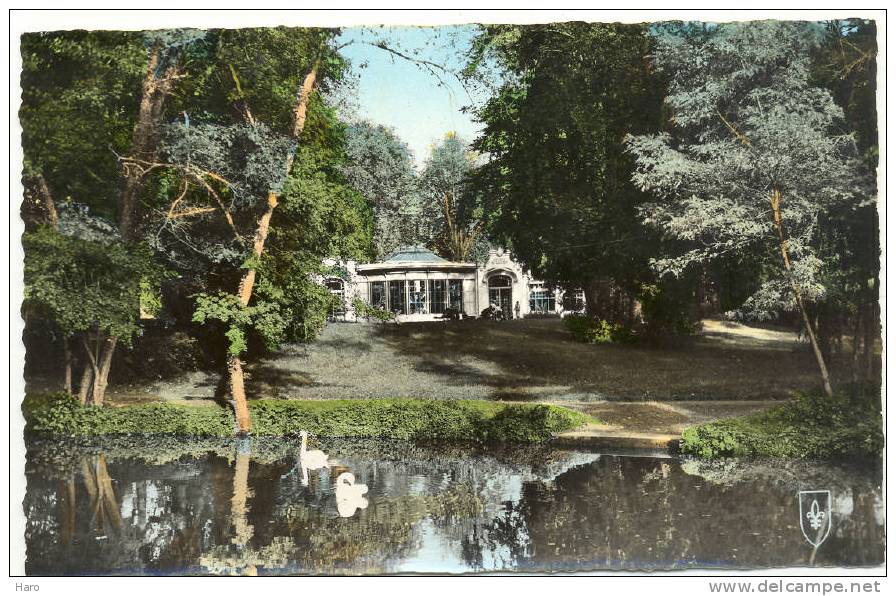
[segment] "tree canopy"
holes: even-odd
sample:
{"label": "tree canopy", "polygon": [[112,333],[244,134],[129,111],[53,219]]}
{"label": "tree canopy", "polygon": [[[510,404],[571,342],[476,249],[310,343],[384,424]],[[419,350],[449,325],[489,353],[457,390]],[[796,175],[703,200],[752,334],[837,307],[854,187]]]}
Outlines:
{"label": "tree canopy", "polygon": [[[766,319],[782,311],[799,309],[806,316],[803,302],[823,302],[827,289],[822,280],[825,264],[819,257],[818,246],[830,231],[819,225],[827,212],[869,198],[866,181],[861,175],[854,136],[844,131],[843,112],[826,89],[812,85],[811,76],[813,52],[821,42],[821,28],[815,24],[771,21],[698,27],[687,25],[667,28],[659,35],[654,59],[658,69],[668,77],[669,93],[666,99],[675,126],[673,132],[629,137],[628,145],[638,164],[632,181],[655,198],[641,208],[645,221],[686,244],[687,250],[658,257],[652,262],[659,272],[680,275],[689,267],[730,253],[749,254],[767,264],[766,276],[758,291],[745,302],[744,313]],[[812,325],[806,317],[806,328],[815,347]],[[819,356],[823,378],[828,375]]]}
{"label": "tree canopy", "polygon": [[[630,182],[632,159],[622,150],[625,135],[657,131],[661,122],[662,83],[650,66],[651,38],[645,25],[555,23],[547,25],[486,27],[475,42],[470,61],[471,69],[491,55],[506,72],[503,83],[477,114],[485,129],[472,146],[489,160],[474,172],[471,185],[483,197],[490,239],[509,247],[537,277],[562,285],[574,285],[595,289],[601,278],[632,294],[649,274],[647,263],[652,241],[637,219],[637,207],[648,197]],[[608,310],[604,297],[592,290],[587,297],[592,308]]]}
{"label": "tree canopy", "polygon": [[340,168],[348,183],[362,194],[373,213],[373,240],[374,257],[383,258],[401,245],[414,242],[416,233],[415,224],[419,209],[418,183],[412,156],[407,145],[389,128],[366,121],[359,121],[348,126],[346,133],[346,160]]}

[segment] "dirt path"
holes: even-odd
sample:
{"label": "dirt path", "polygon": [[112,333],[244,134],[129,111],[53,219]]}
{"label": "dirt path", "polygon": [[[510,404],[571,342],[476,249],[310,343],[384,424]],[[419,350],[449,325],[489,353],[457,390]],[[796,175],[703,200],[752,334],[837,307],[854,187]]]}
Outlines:
{"label": "dirt path", "polygon": [[687,427],[712,421],[755,413],[772,407],[780,402],[768,401],[678,401],[668,403],[646,402],[605,402],[601,403],[563,402],[565,406],[594,415],[607,425],[590,425],[584,428],[560,434],[557,439],[559,443],[583,446],[600,447],[665,448],[671,443],[678,440],[683,430]]}

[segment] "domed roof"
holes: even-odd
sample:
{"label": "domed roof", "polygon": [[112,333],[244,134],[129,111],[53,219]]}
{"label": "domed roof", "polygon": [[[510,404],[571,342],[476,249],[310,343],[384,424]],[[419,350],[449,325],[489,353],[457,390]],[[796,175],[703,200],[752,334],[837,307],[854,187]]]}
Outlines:
{"label": "domed roof", "polygon": [[445,263],[449,261],[440,257],[431,251],[421,246],[400,246],[386,258],[384,262],[415,262],[438,263]]}

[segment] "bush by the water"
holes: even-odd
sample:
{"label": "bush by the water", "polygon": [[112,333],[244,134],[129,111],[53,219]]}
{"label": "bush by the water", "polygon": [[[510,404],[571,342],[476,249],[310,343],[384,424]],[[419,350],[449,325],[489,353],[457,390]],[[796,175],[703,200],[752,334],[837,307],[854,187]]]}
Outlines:
{"label": "bush by the water", "polygon": [[710,423],[686,429],[682,434],[681,451],[686,454],[707,458],[747,456],[762,456],[808,458],[820,458],[855,455],[880,456],[884,442],[879,394],[866,393],[853,389],[829,397],[819,394],[800,394],[791,402],[753,415]]}
{"label": "bush by the water", "polygon": [[[436,439],[466,441],[509,441],[534,442],[546,440],[554,433],[572,429],[593,420],[590,416],[560,407],[541,404],[510,404],[472,400],[370,399],[309,401],[287,400],[261,400],[249,402],[254,434],[283,436],[295,434],[302,430],[320,436],[343,437],[373,437],[403,439]],[[199,406],[160,403],[100,408],[80,406],[74,399],[64,394],[27,396],[23,408],[28,430],[40,434],[73,436],[127,434],[173,434],[195,436],[228,436],[234,433],[233,412],[228,408],[207,405]]]}
{"label": "bush by the water", "polygon": [[605,320],[595,318],[590,316],[574,314],[564,318],[564,323],[576,340],[586,343],[632,343],[635,339],[634,331],[620,323],[611,323]]}

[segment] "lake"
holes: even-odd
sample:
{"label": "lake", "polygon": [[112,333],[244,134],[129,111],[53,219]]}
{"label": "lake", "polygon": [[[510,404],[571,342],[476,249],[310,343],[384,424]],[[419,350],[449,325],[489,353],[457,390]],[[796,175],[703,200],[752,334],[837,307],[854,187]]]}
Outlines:
{"label": "lake", "polygon": [[[548,445],[484,447],[426,445],[394,441],[312,439],[308,449],[324,450],[329,467],[314,469],[311,454],[300,459],[300,441],[271,438],[203,440],[121,437],[92,442],[28,440],[26,515],[26,573],[35,575],[300,574],[351,574],[591,571],[611,569],[650,570],[800,566],[872,566],[884,563],[885,535],[880,463],[791,461],[787,460],[704,462],[652,454],[612,454],[554,448]],[[830,490],[830,533],[815,549],[800,530],[799,490]]]}

